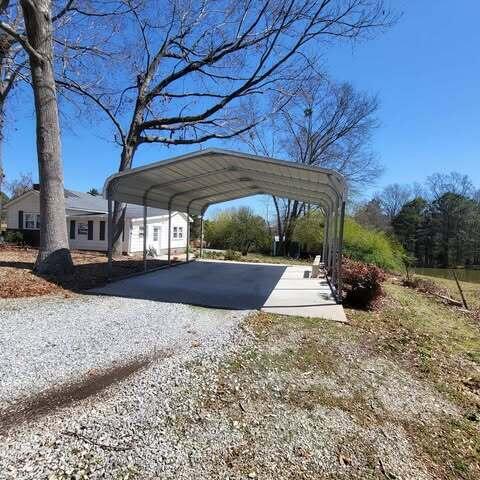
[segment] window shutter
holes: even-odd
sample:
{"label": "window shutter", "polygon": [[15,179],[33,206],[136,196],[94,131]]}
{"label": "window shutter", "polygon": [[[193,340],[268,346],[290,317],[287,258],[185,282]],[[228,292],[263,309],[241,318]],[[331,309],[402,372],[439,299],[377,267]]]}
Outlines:
{"label": "window shutter", "polygon": [[100,221],[99,238],[99,240],[104,241],[105,239],[105,230],[106,222],[104,221]]}
{"label": "window shutter", "polygon": [[75,239],[76,221],[74,220],[70,220],[70,236],[69,234],[70,239]]}
{"label": "window shutter", "polygon": [[23,229],[24,227],[24,212],[21,210],[19,210],[18,213],[18,229]]}
{"label": "window shutter", "polygon": [[87,235],[88,240],[93,240],[93,221],[88,221],[88,237]]}

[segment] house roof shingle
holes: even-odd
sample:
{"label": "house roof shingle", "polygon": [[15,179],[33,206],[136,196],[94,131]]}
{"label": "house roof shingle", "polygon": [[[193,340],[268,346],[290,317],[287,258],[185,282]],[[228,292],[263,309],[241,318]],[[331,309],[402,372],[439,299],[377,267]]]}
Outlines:
{"label": "house roof shingle", "polygon": [[[65,195],[66,209],[71,210],[86,211],[92,213],[101,213],[106,214],[108,210],[107,200],[100,195],[96,196],[87,193],[66,189],[65,190]],[[140,205],[128,204],[126,214],[127,218],[139,218],[143,217],[143,206]],[[159,216],[168,214],[168,210],[148,207],[147,212],[147,216]]]}

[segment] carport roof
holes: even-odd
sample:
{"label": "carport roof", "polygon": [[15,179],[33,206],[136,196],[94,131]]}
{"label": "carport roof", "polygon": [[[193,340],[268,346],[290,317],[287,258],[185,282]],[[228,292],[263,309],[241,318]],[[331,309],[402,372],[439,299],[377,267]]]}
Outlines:
{"label": "carport roof", "polygon": [[115,174],[106,179],[104,190],[104,197],[123,202],[179,211],[187,211],[191,214],[201,214],[210,205],[226,201],[258,194],[268,194],[319,205],[329,210],[337,207],[346,194],[346,183],[344,177],[336,171],[313,166],[307,166],[287,161],[258,156],[240,152],[220,149],[206,149]]}

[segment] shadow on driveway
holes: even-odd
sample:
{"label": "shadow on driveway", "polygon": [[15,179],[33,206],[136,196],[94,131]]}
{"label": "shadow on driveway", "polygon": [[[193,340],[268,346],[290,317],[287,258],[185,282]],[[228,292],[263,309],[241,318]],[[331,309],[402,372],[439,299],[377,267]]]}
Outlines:
{"label": "shadow on driveway", "polygon": [[103,287],[89,290],[88,293],[159,301],[173,303],[182,303],[200,306],[238,310],[260,309],[264,304],[287,268],[286,266],[214,262],[193,262],[171,268],[157,271],[111,283]]}

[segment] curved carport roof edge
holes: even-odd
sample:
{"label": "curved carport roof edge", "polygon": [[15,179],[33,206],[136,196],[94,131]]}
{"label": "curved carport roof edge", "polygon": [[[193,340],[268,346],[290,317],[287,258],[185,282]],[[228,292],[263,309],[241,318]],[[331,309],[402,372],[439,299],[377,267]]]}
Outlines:
{"label": "curved carport roof edge", "polygon": [[117,201],[167,209],[171,208],[182,211],[190,205],[192,214],[200,214],[204,206],[257,194],[269,194],[325,206],[325,200],[330,198],[329,204],[338,206],[345,198],[347,189],[344,177],[336,171],[314,166],[310,166],[241,152],[219,149],[206,149],[117,173],[107,178],[104,187],[104,196]]}

